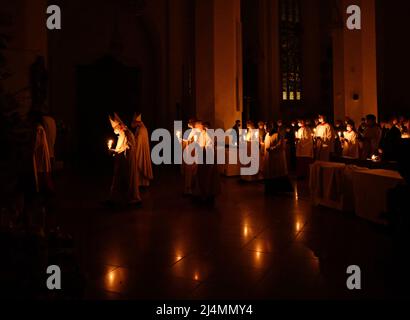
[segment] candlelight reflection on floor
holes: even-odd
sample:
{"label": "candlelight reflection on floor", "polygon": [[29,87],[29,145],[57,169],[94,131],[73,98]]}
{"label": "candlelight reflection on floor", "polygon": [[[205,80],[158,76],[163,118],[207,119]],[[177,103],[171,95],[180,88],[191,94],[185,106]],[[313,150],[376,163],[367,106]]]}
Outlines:
{"label": "candlelight reflection on floor", "polygon": [[361,292],[352,294],[346,290],[346,267],[352,264],[360,265],[369,279],[384,278],[390,255],[390,242],[388,237],[377,229],[355,218],[325,209],[312,209],[303,184],[298,186],[298,197],[287,195],[270,198],[265,196],[262,184],[243,184],[235,179],[223,179],[223,194],[216,202],[214,209],[204,208],[183,197],[182,183],[177,170],[168,169],[160,171],[161,183],[154,184],[144,195],[144,208],[112,212],[97,205],[105,191],[94,187],[108,185],[103,177],[97,184],[94,177],[86,178],[69,175],[61,179],[60,183],[64,190],[73,190],[70,194],[59,194],[57,201],[64,228],[72,234],[79,252],[79,260],[87,281],[85,297],[91,299],[142,299],[161,298],[173,299],[264,298],[342,298],[385,297],[392,287],[385,281],[375,281]]}

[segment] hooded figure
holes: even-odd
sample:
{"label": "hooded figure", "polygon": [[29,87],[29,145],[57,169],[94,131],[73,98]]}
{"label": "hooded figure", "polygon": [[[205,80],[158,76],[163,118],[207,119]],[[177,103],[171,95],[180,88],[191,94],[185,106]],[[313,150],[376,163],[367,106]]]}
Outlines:
{"label": "hooded figure", "polygon": [[114,169],[114,174],[111,189],[110,202],[118,203],[123,205],[126,204],[139,204],[141,201],[139,190],[139,181],[136,154],[136,148],[134,136],[128,129],[118,116],[116,113],[114,117],[109,118],[115,134],[118,135],[118,140],[115,149],[110,149],[110,152],[115,156]]}
{"label": "hooded figure", "polygon": [[136,152],[136,156],[138,164],[139,180],[139,186],[144,187],[149,187],[151,179],[153,181],[153,174],[151,157],[151,153],[149,141],[149,134],[147,129],[142,121],[142,116],[135,114],[133,118],[132,127],[135,131]]}

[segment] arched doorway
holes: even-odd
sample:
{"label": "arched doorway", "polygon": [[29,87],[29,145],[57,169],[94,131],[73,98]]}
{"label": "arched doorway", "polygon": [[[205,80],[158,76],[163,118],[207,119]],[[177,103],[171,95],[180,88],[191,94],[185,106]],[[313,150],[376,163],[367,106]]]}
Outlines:
{"label": "arched doorway", "polygon": [[138,109],[141,104],[142,94],[141,73],[139,69],[126,66],[111,56],[106,56],[91,64],[78,66],[76,72],[77,82],[77,113],[79,137],[78,148],[78,163],[80,167],[97,168],[101,165],[105,165],[107,158],[107,141],[114,136],[109,122],[108,115],[117,112],[126,125],[130,125],[131,120],[134,113]]}

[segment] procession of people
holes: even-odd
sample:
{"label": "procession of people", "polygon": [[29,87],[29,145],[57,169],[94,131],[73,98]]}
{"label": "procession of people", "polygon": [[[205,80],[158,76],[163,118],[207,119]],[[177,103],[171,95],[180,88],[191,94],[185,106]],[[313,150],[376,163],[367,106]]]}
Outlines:
{"label": "procession of people", "polygon": [[[282,119],[275,122],[259,121],[256,127],[252,121],[247,121],[243,131],[241,121],[237,120],[231,130],[238,139],[234,146],[238,148],[241,141],[247,143],[248,154],[252,142],[256,140],[259,144],[259,172],[252,176],[241,176],[241,180],[249,182],[264,182],[267,194],[290,193],[294,190],[291,182],[290,175],[294,175],[298,179],[308,179],[310,165],[315,161],[323,161],[328,162],[338,158],[344,158],[352,160],[372,160],[376,159],[394,160],[394,152],[397,148],[398,143],[408,132],[408,122],[393,117],[390,121],[377,124],[375,115],[369,115],[364,118],[357,130],[353,120],[348,117],[343,121],[337,120],[333,126],[322,113],[313,119],[298,119],[290,122],[288,126]],[[213,203],[215,199],[221,192],[220,183],[220,174],[217,163],[210,164],[206,161],[207,157],[216,157],[217,143],[208,132],[212,128],[209,122],[194,119],[190,119],[187,124],[188,129],[184,134],[177,132],[178,138],[181,144],[183,162],[181,167],[183,191],[184,196],[200,200],[206,203]],[[150,182],[153,178],[149,144],[149,136],[148,131],[142,122],[141,115],[135,115],[132,122],[132,128],[136,129],[134,143],[130,138],[128,144],[136,143],[128,148],[136,150],[137,171],[137,184],[141,187],[148,187]]]}

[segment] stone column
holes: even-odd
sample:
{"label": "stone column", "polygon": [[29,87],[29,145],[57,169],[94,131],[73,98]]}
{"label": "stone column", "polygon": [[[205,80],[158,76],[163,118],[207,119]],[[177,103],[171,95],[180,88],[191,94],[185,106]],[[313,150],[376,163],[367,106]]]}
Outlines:
{"label": "stone column", "polygon": [[347,17],[346,10],[348,6],[352,4],[349,0],[338,0],[338,4],[343,14],[343,29],[335,30],[333,35],[334,47],[334,107],[335,119],[342,119],[346,116],[349,116],[358,123],[362,117],[368,114],[378,114],[377,95],[377,78],[376,55],[376,29],[375,0],[360,0],[355,3],[361,7],[362,21],[362,30],[349,30],[346,26]]}
{"label": "stone column", "polygon": [[196,7],[195,39],[196,62],[196,107],[197,115],[200,119],[210,121],[215,128],[229,129],[237,119],[241,119],[243,106],[242,73],[242,38],[240,14],[240,0],[196,0]]}

